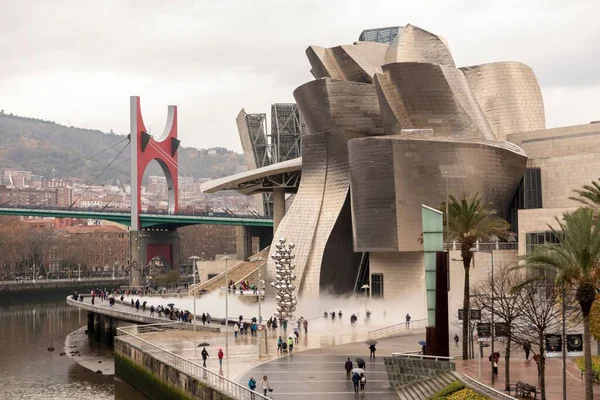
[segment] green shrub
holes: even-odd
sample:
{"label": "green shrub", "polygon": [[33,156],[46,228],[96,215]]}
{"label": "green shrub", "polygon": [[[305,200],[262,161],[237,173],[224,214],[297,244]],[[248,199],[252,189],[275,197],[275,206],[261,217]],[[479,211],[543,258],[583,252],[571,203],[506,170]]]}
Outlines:
{"label": "green shrub", "polygon": [[443,400],[447,398],[447,396],[458,391],[459,391],[465,387],[463,383],[459,380],[456,380],[440,391],[436,393],[432,398],[431,396],[431,400]]}
{"label": "green shrub", "polygon": [[[600,372],[600,356],[598,355],[593,355],[592,358],[592,367],[593,371]],[[584,363],[584,357],[576,357],[575,362],[580,371],[584,371],[585,370]]]}

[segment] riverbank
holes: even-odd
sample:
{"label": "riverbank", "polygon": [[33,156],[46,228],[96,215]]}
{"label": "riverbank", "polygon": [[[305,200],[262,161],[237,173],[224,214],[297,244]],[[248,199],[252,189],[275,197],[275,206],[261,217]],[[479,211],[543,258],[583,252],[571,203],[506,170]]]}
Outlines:
{"label": "riverbank", "polygon": [[81,366],[95,373],[107,375],[115,375],[114,352],[113,347],[103,343],[97,343],[89,338],[86,332],[86,325],[71,333],[66,337],[63,350],[66,355]]}

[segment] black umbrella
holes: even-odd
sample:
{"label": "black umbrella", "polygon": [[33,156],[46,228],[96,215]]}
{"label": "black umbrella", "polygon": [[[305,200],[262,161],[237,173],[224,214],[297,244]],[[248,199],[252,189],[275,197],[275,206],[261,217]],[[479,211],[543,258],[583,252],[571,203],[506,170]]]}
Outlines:
{"label": "black umbrella", "polygon": [[174,307],[174,303],[170,303],[166,305],[169,307]]}
{"label": "black umbrella", "polygon": [[365,342],[365,343],[370,346],[371,345],[376,345],[377,343],[377,341],[372,339],[370,339]]}
{"label": "black umbrella", "polygon": [[362,358],[359,357],[354,360],[358,363],[357,364],[361,365],[366,364],[365,360]]}
{"label": "black umbrella", "polygon": [[196,347],[205,347],[210,346],[210,344],[206,342],[203,342],[197,345],[199,346]]}

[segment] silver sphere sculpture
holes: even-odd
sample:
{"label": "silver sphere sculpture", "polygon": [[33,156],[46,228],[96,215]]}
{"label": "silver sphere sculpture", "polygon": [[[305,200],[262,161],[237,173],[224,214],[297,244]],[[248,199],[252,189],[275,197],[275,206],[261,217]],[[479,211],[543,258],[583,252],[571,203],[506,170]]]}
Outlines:
{"label": "silver sphere sculpture", "polygon": [[295,280],[296,276],[290,271],[295,268],[295,265],[290,265],[290,260],[294,258],[293,250],[295,246],[293,243],[286,243],[286,238],[280,238],[276,246],[276,251],[271,254],[271,258],[276,262],[276,280],[270,284],[276,289],[277,293],[275,297],[277,304],[275,316],[281,318],[293,318],[293,312],[296,311],[297,299],[293,292],[296,287],[295,285],[291,285],[291,281]]}

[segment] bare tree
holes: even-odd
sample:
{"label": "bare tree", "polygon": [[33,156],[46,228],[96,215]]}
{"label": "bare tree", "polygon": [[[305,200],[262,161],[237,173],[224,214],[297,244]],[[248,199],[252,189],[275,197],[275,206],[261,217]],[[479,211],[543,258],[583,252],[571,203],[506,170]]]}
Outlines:
{"label": "bare tree", "polygon": [[[495,337],[506,342],[505,361],[505,388],[510,388],[510,366],[511,346],[514,344],[524,344],[513,337],[513,331],[512,327],[516,325],[521,315],[526,299],[524,290],[514,290],[514,287],[518,285],[524,281],[524,273],[520,270],[516,270],[509,265],[498,267],[494,272],[494,282],[493,287],[491,276],[486,280],[479,283],[472,292],[472,296],[474,299],[474,305],[491,315],[492,311],[496,321],[500,321],[505,322],[508,328],[506,332],[502,332],[507,336]],[[492,297],[493,299],[493,311],[492,308]]]}
{"label": "bare tree", "polygon": [[546,400],[545,387],[545,359],[543,355],[545,348],[544,344],[545,334],[559,329],[562,313],[560,305],[561,297],[561,290],[553,281],[545,280],[546,281],[535,280],[531,281],[526,281],[515,287],[515,293],[519,292],[523,299],[520,317],[517,320],[512,330],[512,338],[521,344],[527,340],[531,343],[533,354],[537,355],[539,366],[539,375],[542,400]]}

